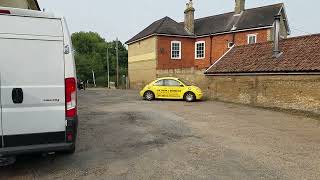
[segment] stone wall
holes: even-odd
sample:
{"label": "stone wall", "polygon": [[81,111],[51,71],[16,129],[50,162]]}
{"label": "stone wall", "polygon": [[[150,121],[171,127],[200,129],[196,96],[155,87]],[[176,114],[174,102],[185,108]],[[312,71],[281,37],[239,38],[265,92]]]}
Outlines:
{"label": "stone wall", "polygon": [[172,76],[180,78],[200,87],[204,92],[206,99],[215,100],[249,105],[263,107],[268,107],[299,110],[306,111],[320,114],[320,75],[271,75],[249,76],[204,76],[203,74],[204,70],[197,70],[193,68],[189,68],[185,69],[177,69],[157,70],[157,77],[161,77]]}
{"label": "stone wall", "polygon": [[138,42],[129,45],[128,48],[128,69],[130,85],[130,88],[137,89],[139,89],[148,83],[156,79],[156,71],[157,59],[156,61],[157,54],[156,50],[157,42],[157,38],[154,36]]}
{"label": "stone wall", "polygon": [[267,76],[213,76],[207,77],[208,85],[207,89],[205,91],[208,98],[221,101],[231,102],[264,107],[271,107],[308,111],[320,114],[320,95],[319,91],[320,87],[320,75],[269,75]]}

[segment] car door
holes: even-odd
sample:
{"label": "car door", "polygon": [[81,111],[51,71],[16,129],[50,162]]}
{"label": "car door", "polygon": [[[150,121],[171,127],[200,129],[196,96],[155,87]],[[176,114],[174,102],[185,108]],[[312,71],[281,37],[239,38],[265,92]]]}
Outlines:
{"label": "car door", "polygon": [[166,81],[165,79],[165,85],[167,88],[169,98],[176,99],[181,99],[184,86],[178,81],[176,80],[171,79],[167,79]]}
{"label": "car door", "polygon": [[155,93],[156,98],[164,98],[168,97],[168,91],[166,87],[164,85],[164,80],[160,80],[156,82],[155,82],[153,86],[153,87],[155,91],[154,93]]}

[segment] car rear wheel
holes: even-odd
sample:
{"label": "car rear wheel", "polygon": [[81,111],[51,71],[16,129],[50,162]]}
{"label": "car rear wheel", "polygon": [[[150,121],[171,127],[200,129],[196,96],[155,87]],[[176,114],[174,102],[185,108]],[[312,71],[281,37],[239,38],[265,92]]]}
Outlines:
{"label": "car rear wheel", "polygon": [[144,97],[147,101],[151,101],[154,100],[155,96],[153,92],[151,91],[147,91],[146,93],[145,91]]}
{"label": "car rear wheel", "polygon": [[184,97],[186,97],[184,99],[188,102],[193,102],[197,99],[196,98],[195,94],[191,92],[187,92]]}

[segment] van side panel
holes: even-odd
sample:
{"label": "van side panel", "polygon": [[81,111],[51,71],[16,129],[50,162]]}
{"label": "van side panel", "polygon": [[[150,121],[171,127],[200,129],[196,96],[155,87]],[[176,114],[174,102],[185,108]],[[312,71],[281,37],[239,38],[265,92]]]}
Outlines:
{"label": "van side panel", "polygon": [[62,27],[61,23],[61,19],[52,19],[29,17],[14,16],[6,15],[0,15],[1,28],[0,29],[0,34],[8,34],[25,35],[46,36],[63,37]]}
{"label": "van side panel", "polygon": [[[0,55],[1,89],[2,111],[2,123],[5,147],[22,146],[27,145],[56,143],[65,141],[65,132],[66,128],[65,119],[65,100],[64,77],[64,57],[63,48],[64,50],[63,38],[60,37],[47,39],[39,36],[31,36],[27,38],[11,37],[6,38],[0,35],[0,47],[1,51]],[[23,103],[13,103],[13,89],[20,88],[23,92]]]}

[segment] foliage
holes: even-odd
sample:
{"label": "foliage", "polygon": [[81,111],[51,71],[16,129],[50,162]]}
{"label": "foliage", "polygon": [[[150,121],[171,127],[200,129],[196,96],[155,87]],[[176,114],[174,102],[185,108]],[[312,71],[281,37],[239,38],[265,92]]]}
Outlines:
{"label": "foliage", "polygon": [[[94,71],[96,79],[97,85],[102,86],[107,86],[107,48],[109,51],[110,75],[111,81],[116,81],[116,41],[108,42],[104,39],[97,33],[93,32],[78,32],[72,34],[72,38],[73,48],[75,55],[75,59],[77,68],[77,72],[78,78],[85,81],[87,80],[92,83],[92,71]],[[127,76],[128,64],[128,52],[125,46],[118,40],[119,64],[119,73],[120,79],[123,75]]]}

